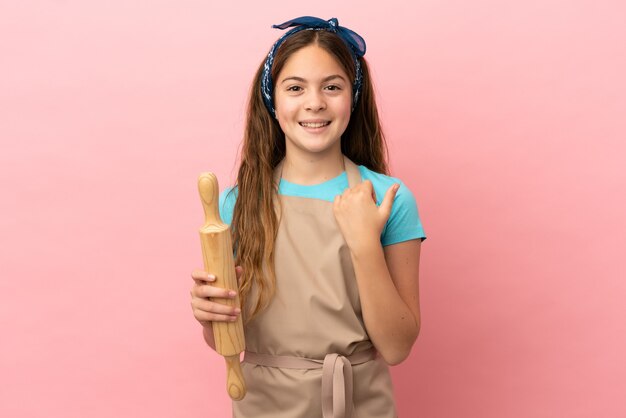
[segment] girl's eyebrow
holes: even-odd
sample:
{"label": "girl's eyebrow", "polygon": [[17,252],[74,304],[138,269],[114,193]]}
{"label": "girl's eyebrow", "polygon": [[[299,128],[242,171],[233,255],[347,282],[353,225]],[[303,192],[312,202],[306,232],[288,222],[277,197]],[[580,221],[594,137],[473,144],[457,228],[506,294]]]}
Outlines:
{"label": "girl's eyebrow", "polygon": [[[345,83],[345,78],[338,74],[334,74],[336,75],[332,75],[328,76],[320,81],[325,82],[338,78],[344,81]],[[306,83],[306,80],[303,78],[295,76],[291,76],[286,78],[280,83],[282,84],[287,81],[289,80],[293,80],[301,82]]]}

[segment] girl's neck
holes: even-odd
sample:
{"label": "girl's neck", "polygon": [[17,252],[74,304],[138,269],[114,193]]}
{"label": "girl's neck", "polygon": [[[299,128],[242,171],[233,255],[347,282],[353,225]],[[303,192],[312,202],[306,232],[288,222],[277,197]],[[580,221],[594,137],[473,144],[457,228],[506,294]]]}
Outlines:
{"label": "girl's neck", "polygon": [[341,152],[324,155],[318,155],[312,156],[308,154],[290,153],[288,152],[285,157],[281,177],[291,183],[303,185],[313,185],[322,183],[338,176],[345,170],[344,161],[344,157]]}

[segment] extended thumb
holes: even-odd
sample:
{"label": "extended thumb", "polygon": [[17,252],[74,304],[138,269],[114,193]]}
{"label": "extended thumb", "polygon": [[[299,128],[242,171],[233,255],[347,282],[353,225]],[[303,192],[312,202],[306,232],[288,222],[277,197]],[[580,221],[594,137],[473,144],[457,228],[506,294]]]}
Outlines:
{"label": "extended thumb", "polygon": [[386,193],[382,202],[381,203],[380,208],[387,217],[390,215],[393,202],[396,194],[400,186],[400,185],[396,183],[389,188]]}

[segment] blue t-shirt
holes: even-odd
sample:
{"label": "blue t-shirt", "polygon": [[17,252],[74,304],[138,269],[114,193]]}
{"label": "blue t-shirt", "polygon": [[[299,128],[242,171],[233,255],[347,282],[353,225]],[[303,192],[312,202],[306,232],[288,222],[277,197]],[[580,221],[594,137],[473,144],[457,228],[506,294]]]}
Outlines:
{"label": "blue t-shirt", "polygon": [[[399,183],[400,187],[397,192],[393,203],[390,216],[381,234],[381,244],[385,246],[413,239],[425,240],[426,236],[420,219],[416,201],[411,191],[398,179],[369,170],[366,166],[358,165],[362,180],[370,180],[373,186],[379,206],[387,190],[395,183]],[[281,179],[278,192],[283,195],[325,200],[331,202],[349,186],[347,175],[345,171],[337,177],[316,185],[300,185]],[[219,207],[222,220],[229,225],[232,221],[234,207],[237,196],[237,189],[231,187],[223,191],[220,195]]]}

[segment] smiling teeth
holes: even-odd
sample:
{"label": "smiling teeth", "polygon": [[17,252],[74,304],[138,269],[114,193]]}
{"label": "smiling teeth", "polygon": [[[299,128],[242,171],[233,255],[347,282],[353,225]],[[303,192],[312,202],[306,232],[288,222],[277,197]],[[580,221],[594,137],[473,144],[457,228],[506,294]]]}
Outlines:
{"label": "smiling teeth", "polygon": [[329,124],[331,122],[313,123],[307,123],[301,122],[300,125],[304,127],[317,128],[325,126]]}

